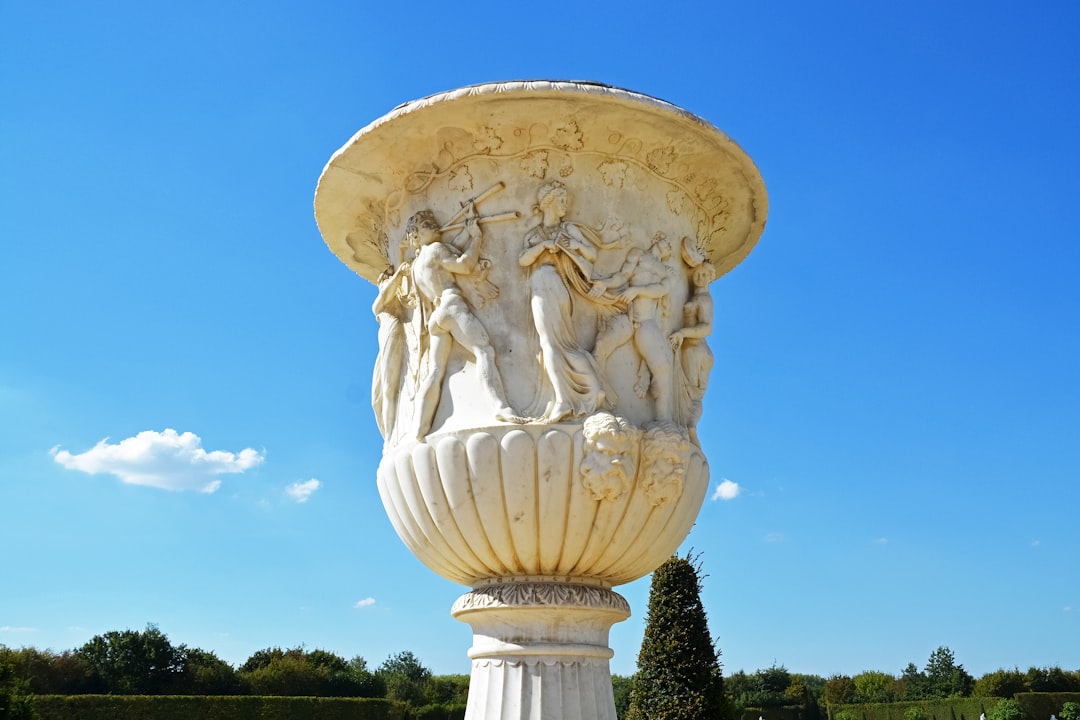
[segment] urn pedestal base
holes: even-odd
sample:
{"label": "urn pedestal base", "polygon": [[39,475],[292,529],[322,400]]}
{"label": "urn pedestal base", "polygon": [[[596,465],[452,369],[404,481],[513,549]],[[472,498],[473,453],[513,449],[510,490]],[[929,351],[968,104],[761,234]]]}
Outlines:
{"label": "urn pedestal base", "polygon": [[574,582],[501,580],[479,585],[455,602],[451,615],[473,627],[474,641],[469,653],[472,668],[466,720],[496,720],[510,718],[517,720],[616,720],[609,661],[613,654],[608,644],[610,626],[631,616],[626,599],[607,588]]}

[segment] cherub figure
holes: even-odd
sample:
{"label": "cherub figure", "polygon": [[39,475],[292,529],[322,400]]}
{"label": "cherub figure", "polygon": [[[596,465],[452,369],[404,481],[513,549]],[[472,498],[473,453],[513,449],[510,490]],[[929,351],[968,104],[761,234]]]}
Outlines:
{"label": "cherub figure", "polygon": [[667,263],[672,253],[671,243],[662,232],[657,232],[648,251],[637,248],[631,248],[619,271],[605,278],[595,279],[589,296],[599,296],[610,289],[617,290],[618,297],[629,304],[627,313],[609,318],[598,335],[593,355],[600,361],[604,361],[621,345],[631,341],[641,360],[635,391],[642,398],[650,393],[655,403],[656,420],[668,421],[673,419],[673,353],[667,337],[660,325],[661,319],[667,315],[667,304],[672,284],[671,273]]}

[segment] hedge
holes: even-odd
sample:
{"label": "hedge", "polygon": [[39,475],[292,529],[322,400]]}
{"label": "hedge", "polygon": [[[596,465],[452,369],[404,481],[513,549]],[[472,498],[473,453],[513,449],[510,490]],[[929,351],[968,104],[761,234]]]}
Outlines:
{"label": "hedge", "polygon": [[405,703],[381,698],[345,698],[254,696],[148,696],[126,695],[32,695],[34,709],[41,720],[410,720],[409,708]]}
{"label": "hedge", "polygon": [[1033,692],[1031,693],[1017,693],[1014,697],[1024,712],[1027,720],[1049,720],[1051,714],[1060,715],[1064,702],[1080,702],[1080,692]]}
{"label": "hedge", "polygon": [[[847,704],[831,706],[829,710],[829,719],[836,720],[840,713],[845,713],[844,717],[853,717],[857,720],[905,720],[905,713],[912,708],[917,708],[927,720],[978,720],[983,712],[988,713],[1002,698],[988,697],[982,698],[971,697],[967,698],[940,699],[887,703]],[[1031,718],[1030,720],[1048,720],[1048,716],[1044,719]]]}
{"label": "hedge", "polygon": [[448,705],[433,704],[414,709],[408,710],[409,720],[464,720],[466,709],[466,705]]}
{"label": "hedge", "polygon": [[[877,704],[847,704],[830,707],[829,718],[835,720],[843,712],[845,718],[852,717],[856,720],[905,720],[905,711],[914,707],[922,710],[927,720],[978,720],[983,712],[988,713],[1002,699],[993,697],[979,698],[974,697]],[[1080,693],[1057,692],[1053,693],[1018,693],[1014,697],[1024,713],[1026,720],[1049,720],[1051,715],[1059,715],[1065,702],[1080,702]],[[755,720],[748,716],[744,720]],[[767,716],[765,720],[774,720]]]}
{"label": "hedge", "polygon": [[804,706],[779,706],[781,707],[759,708],[748,707],[743,709],[742,714],[742,720],[759,720],[759,718],[764,718],[764,720],[803,720]]}

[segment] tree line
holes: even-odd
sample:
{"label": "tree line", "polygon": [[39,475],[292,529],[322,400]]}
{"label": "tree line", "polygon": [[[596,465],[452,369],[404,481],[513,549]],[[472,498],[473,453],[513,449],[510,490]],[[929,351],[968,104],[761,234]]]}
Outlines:
{"label": "tree line", "polygon": [[782,665],[760,670],[750,674],[740,671],[725,678],[726,690],[738,708],[757,707],[762,708],[815,704],[836,706],[846,704],[903,702],[964,697],[991,697],[1010,698],[1019,693],[1030,692],[1080,692],[1080,670],[1067,671],[1057,667],[1030,667],[1025,671],[1000,669],[975,678],[957,663],[953,651],[944,645],[933,651],[922,670],[911,662],[897,675],[879,671],[866,671],[853,676],[835,675],[828,677],[790,673]]}
{"label": "tree line", "polygon": [[[416,705],[465,703],[468,686],[468,674],[436,676],[410,651],[399,652],[372,670],[360,655],[349,660],[324,650],[268,648],[255,652],[236,669],[210,651],[173,644],[155,625],[142,630],[115,631],[96,636],[77,650],[57,652],[26,647],[16,649],[0,646],[0,665],[10,665],[10,675],[25,682],[33,694],[121,694],[260,695],[350,697],[386,697]],[[664,601],[675,604],[661,618],[659,603],[643,643],[638,675],[615,678],[616,694],[629,699],[630,682],[638,678],[643,686],[662,686],[662,677],[644,683],[648,676],[662,674],[684,665],[703,676],[693,684],[704,688],[717,676],[729,701],[735,708],[882,703],[954,697],[1011,697],[1022,692],[1080,692],[1080,670],[1069,671],[1056,667],[1000,669],[975,678],[956,662],[954,653],[945,645],[932,652],[922,671],[911,662],[898,674],[876,671],[827,677],[789,672],[782,664],[748,673],[741,670],[724,677],[719,671],[719,652],[709,637],[703,609],[693,613],[695,592],[676,591]],[[685,566],[665,565],[656,579],[666,582]],[[682,630],[683,620],[698,617],[698,627]],[[711,647],[715,652],[715,670],[707,654]],[[680,582],[696,582],[687,575]],[[663,662],[650,662],[651,655]]]}
{"label": "tree line", "polygon": [[[933,651],[922,670],[911,662],[898,675],[877,671],[827,677],[789,672],[783,665],[725,676],[721,669],[720,650],[710,635],[705,611],[700,599],[701,566],[694,557],[672,557],[653,573],[644,640],[633,677],[613,676],[613,691],[620,720],[735,720],[751,709],[798,707],[801,720],[821,720],[825,709],[849,704],[906,702],[969,697],[1011,698],[1020,693],[1080,693],[1080,672],[1055,667],[1000,669],[974,679],[946,645]],[[79,649],[57,653],[29,648],[12,649],[0,645],[0,719],[5,704],[20,694],[256,695],[387,698],[416,707],[463,707],[468,699],[468,674],[436,676],[409,650],[393,655],[373,670],[360,655],[348,660],[325,650],[267,648],[256,652],[236,669],[210,651],[174,644],[153,624],[142,631],[115,631],[96,636]],[[1019,711],[1008,704],[992,720],[1017,720],[1006,713]],[[1061,720],[1080,720],[1080,707],[1076,718],[1061,715]]]}
{"label": "tree line", "polygon": [[0,646],[0,669],[5,669],[9,683],[17,683],[21,691],[32,694],[233,695],[345,697],[385,698],[403,701],[414,707],[466,704],[469,675],[436,676],[409,650],[392,655],[373,670],[360,655],[349,660],[325,650],[268,648],[257,651],[236,669],[210,651],[173,644],[159,628],[149,624],[145,630],[114,631],[95,636],[80,648],[59,653],[27,647],[16,649]]}
{"label": "tree line", "polygon": [[[1020,693],[1080,693],[1080,669],[1071,672],[1057,667],[997,670],[977,679],[967,672],[945,645],[932,652],[922,671],[912,662],[898,675],[877,671],[827,677],[792,673],[780,664],[750,673],[741,670],[726,676],[721,670],[721,652],[709,633],[706,614],[700,600],[701,568],[697,556],[671,557],[653,573],[644,638],[634,676],[613,678],[617,714],[622,720],[729,720],[758,715],[749,709],[761,711],[760,716],[769,717],[768,709],[797,707],[801,720],[821,720],[831,708],[854,704],[920,702],[970,697],[1003,698],[1000,711],[987,720],[1018,720],[1023,716],[1012,697]],[[1059,720],[1080,720],[1080,705],[1067,701]],[[926,720],[914,715],[906,720]]]}

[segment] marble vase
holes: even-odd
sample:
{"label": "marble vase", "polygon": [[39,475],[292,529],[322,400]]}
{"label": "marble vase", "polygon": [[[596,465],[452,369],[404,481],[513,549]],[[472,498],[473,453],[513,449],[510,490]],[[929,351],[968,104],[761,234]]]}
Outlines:
{"label": "marble vase", "polygon": [[371,400],[385,445],[376,480],[385,509],[400,539],[432,571],[470,588],[450,612],[474,629],[468,720],[615,719],[609,665],[608,630],[631,613],[627,602],[611,588],[645,576],[677,550],[697,516],[709,485],[709,470],[696,430],[713,357],[707,343],[714,316],[709,284],[748,255],[764,228],[768,200],[759,173],[748,156],[723,133],[694,115],[655,98],[595,83],[533,81],[477,85],[404,104],[361,130],[329,160],[314,198],[317,223],[329,248],[356,273],[379,286],[373,310],[381,325]]}

